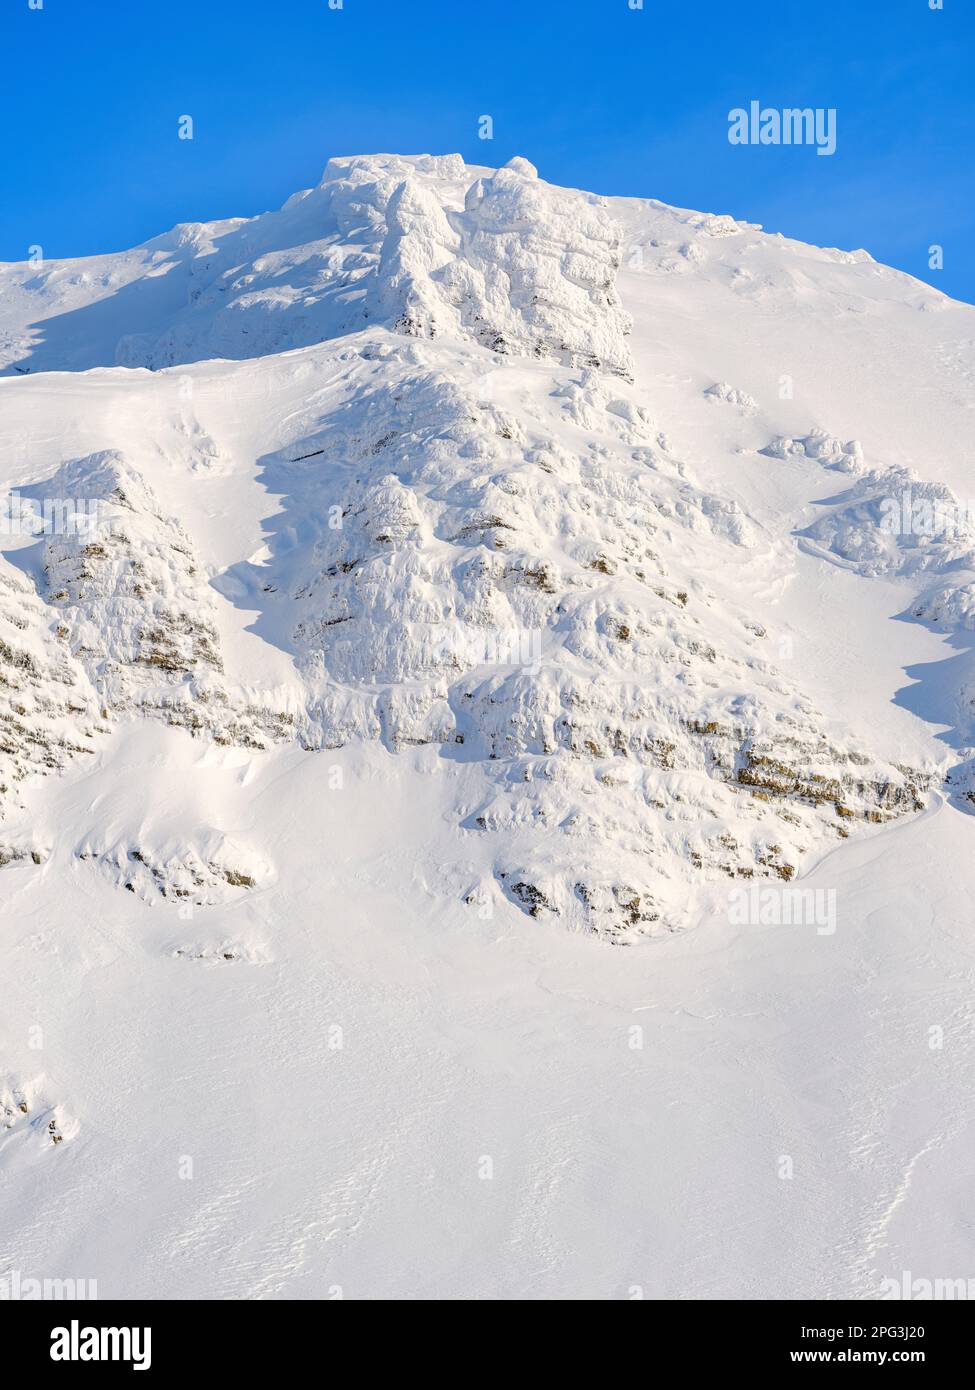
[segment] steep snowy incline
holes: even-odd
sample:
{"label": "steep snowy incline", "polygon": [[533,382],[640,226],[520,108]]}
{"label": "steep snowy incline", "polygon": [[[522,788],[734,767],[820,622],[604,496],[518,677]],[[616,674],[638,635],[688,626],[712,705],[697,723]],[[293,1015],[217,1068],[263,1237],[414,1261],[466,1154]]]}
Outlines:
{"label": "steep snowy incline", "polygon": [[[0,269],[0,494],[11,520],[0,548],[0,972],[0,1266],[56,1273],[80,1251],[108,1294],[327,1295],[616,1296],[874,1294],[883,1276],[971,1259],[971,1242],[950,1223],[972,1174],[966,1131],[973,1049],[969,936],[975,532],[960,513],[971,473],[975,311],[855,253],[809,248],[728,218],[552,187],[523,159],[497,171],[465,167],[456,155],[333,159],[320,185],[264,217],[186,226],[120,256]],[[830,916],[789,927],[730,915],[732,898],[755,890],[779,906],[797,885]],[[904,523],[906,495],[931,505],[934,529]],[[121,1220],[146,1187],[154,1192],[139,1223]],[[934,1024],[951,1038],[942,1055],[926,1042]],[[802,1181],[778,1181],[784,1154]],[[486,1155],[498,1182],[477,1180]]]}
{"label": "steep snowy incline", "polygon": [[[786,635],[773,640],[768,621],[797,561],[755,492],[742,507],[718,472],[740,420],[771,435],[776,412],[724,381],[700,393],[715,426],[701,460],[717,489],[702,488],[676,440],[686,434],[683,411],[657,416],[658,373],[633,385],[629,325],[613,285],[622,258],[647,273],[645,241],[665,279],[707,259],[700,250],[673,261],[647,229],[614,221],[601,200],[544,185],[524,159],[468,183],[458,160],[382,157],[332,161],[320,188],[261,225],[267,237],[310,199],[328,235],[362,249],[338,342],[260,361],[260,446],[238,422],[238,439],[226,439],[227,417],[246,421],[251,371],[181,368],[176,392],[164,375],[109,375],[129,400],[122,411],[95,403],[94,451],[72,460],[53,450],[54,477],[16,478],[25,497],[64,496],[102,508],[98,538],[46,540],[35,566],[40,594],[61,611],[61,629],[114,714],[152,710],[202,736],[259,748],[290,739],[311,750],[377,737],[390,749],[433,742],[445,757],[483,763],[491,785],[480,804],[445,809],[465,835],[488,835],[497,849],[490,883],[473,886],[473,898],[500,891],[526,909],[625,940],[684,924],[690,885],[715,876],[792,878],[812,854],[859,826],[918,809],[939,761],[927,747],[876,749],[836,701],[825,711],[808,699]],[[213,348],[226,306],[198,295],[146,358],[155,366]],[[215,527],[186,487],[186,469],[201,499],[220,481],[224,504],[250,514],[248,548],[233,563],[202,561]],[[233,642],[230,674],[224,660],[227,603],[251,616],[247,629],[294,664],[269,691]],[[862,472],[862,445],[841,446],[817,435],[805,452]],[[726,244],[744,230],[728,219],[696,219],[701,238]],[[153,494],[176,486],[183,468],[182,523],[162,511]],[[282,499],[280,513],[261,516],[254,481]],[[5,396],[31,415],[34,382]],[[197,408],[217,393],[224,399],[219,426]],[[152,476],[167,453],[176,462],[157,489]],[[761,457],[792,457],[775,435]],[[135,421],[132,443],[117,437],[119,418]],[[701,575],[732,575],[717,592]]]}
{"label": "steep snowy incline", "polygon": [[[868,711],[873,727],[885,725],[898,740],[911,738],[909,726],[895,717],[902,708],[926,719],[950,750],[953,788],[966,796],[972,785],[971,666],[967,613],[975,573],[972,416],[975,405],[975,310],[873,260],[867,253],[821,249],[760,233],[750,224],[622,198],[610,204],[625,229],[621,292],[634,321],[633,351],[640,379],[653,379],[661,417],[677,420],[685,453],[706,486],[727,486],[738,504],[799,549],[795,582],[776,595],[777,623],[792,634],[790,667],[802,667],[804,687],[819,699],[838,689],[851,692],[850,716]],[[903,620],[921,622],[929,636],[904,632]],[[871,593],[853,575],[871,576]]]}

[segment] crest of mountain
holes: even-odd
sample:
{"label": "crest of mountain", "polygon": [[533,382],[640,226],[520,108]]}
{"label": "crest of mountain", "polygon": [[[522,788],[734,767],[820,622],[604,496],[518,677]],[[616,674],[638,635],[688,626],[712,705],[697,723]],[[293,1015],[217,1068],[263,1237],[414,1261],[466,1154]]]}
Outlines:
{"label": "crest of mountain", "polygon": [[[943,621],[967,623],[966,586],[944,587],[960,563],[958,543],[908,548],[881,537],[879,500],[903,475],[867,467],[863,445],[812,426],[791,435],[753,382],[735,387],[702,362],[694,393],[713,433],[682,439],[663,373],[644,374],[631,348],[632,315],[619,290],[626,267],[663,285],[687,274],[716,277],[726,294],[760,306],[805,292],[797,262],[763,285],[745,253],[773,242],[747,224],[551,187],[521,158],[496,171],[466,168],[458,156],[332,159],[320,184],[262,217],[182,227],[127,254],[41,268],[4,267],[3,372],[17,377],[99,366],[84,385],[96,423],[66,434],[45,471],[21,459],[21,493],[97,509],[95,531],[43,536],[33,589],[9,566],[8,590],[20,627],[8,637],[8,782],[61,765],[91,748],[99,722],[152,718],[254,756],[287,745],[313,753],[377,743],[393,758],[429,748],[443,777],[444,815],[456,831],[457,880],[477,844],[470,899],[499,894],[526,911],[624,943],[682,926],[689,894],[700,882],[792,879],[829,846],[921,807],[938,765],[874,746],[836,708],[824,709],[769,628],[769,608],[747,576],[776,589],[789,582],[797,546],[866,574],[938,573],[940,588],[918,601]],[[163,882],[206,903],[224,882],[217,853],[146,845],[133,829],[88,854],[148,901]],[[854,480],[810,526],[766,512],[715,468],[720,455],[758,457],[767,470],[818,467]],[[283,689],[263,692],[235,636],[241,629],[290,673]],[[819,251],[817,264],[859,286],[878,269],[867,259]],[[117,391],[120,410],[104,412],[105,392]],[[29,393],[41,380],[2,386]]]}

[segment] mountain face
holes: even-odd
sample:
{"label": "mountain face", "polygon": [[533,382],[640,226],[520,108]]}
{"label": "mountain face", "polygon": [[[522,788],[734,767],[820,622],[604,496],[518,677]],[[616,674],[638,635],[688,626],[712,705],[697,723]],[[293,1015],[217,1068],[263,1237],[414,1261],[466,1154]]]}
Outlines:
{"label": "mountain face", "polygon": [[[77,977],[138,947],[167,965],[270,964],[296,921],[314,935],[321,914],[441,914],[451,930],[585,933],[598,948],[690,933],[744,884],[788,885],[834,850],[841,856],[943,805],[974,801],[971,632],[975,610],[975,528],[962,500],[970,448],[975,312],[859,253],[812,249],[732,219],[553,187],[523,158],[497,170],[467,168],[458,156],[332,159],[320,184],[261,217],[186,225],[122,254],[0,269],[0,449],[9,516],[0,568],[0,861],[16,901],[115,922],[125,946],[82,949]],[[6,1082],[13,1139],[23,1127],[20,1097],[44,1094],[43,1116],[62,1104],[25,1056]],[[57,1114],[65,1139],[84,1135],[67,1097]],[[37,949],[76,952],[44,926]],[[79,1103],[93,1104],[92,1077],[75,1076]]]}
{"label": "mountain face", "polygon": [[[32,477],[20,494],[87,505],[95,525],[45,537],[35,564],[39,597],[53,609],[48,657],[99,688],[105,717],[159,716],[199,737],[261,750],[284,740],[313,750],[378,739],[389,751],[432,744],[441,758],[476,765],[482,783],[478,803],[453,807],[460,845],[482,837],[492,865],[485,891],[621,942],[679,926],[689,884],[714,877],[792,879],[809,855],[860,829],[921,808],[932,770],[875,747],[824,713],[777,654],[763,608],[718,577],[749,569],[768,548],[763,519],[699,480],[678,438],[663,428],[630,350],[632,319],[621,303],[616,277],[632,244],[603,199],[545,185],[525,159],[473,178],[457,157],[332,160],[320,187],[253,221],[185,228],[89,271],[56,265],[32,277],[8,270],[25,304],[60,310],[8,334],[7,370],[104,362],[156,371],[220,356],[267,361],[264,421],[269,443],[239,483],[277,496],[261,553],[215,572],[201,558],[209,543],[161,505],[148,436],[135,456],[113,447],[62,461],[50,478]],[[288,696],[254,695],[245,665],[223,655],[217,609],[230,603],[252,615],[248,628],[291,658]],[[843,445],[820,430],[800,439],[772,438],[763,456],[844,471],[875,494],[895,493],[896,482],[867,469],[860,444]],[[868,551],[881,523],[851,501],[809,527],[808,540],[827,554]],[[194,415],[199,377],[184,377],[177,420],[202,494],[222,467],[220,445]],[[762,413],[749,394],[718,381],[703,396],[734,425]],[[750,232],[728,219],[702,220],[699,240],[731,243]],[[301,412],[278,407],[278,382],[302,377]],[[660,267],[669,276],[704,257],[690,241]],[[127,399],[158,388],[130,371],[119,374]],[[231,395],[240,379],[222,363],[206,370]]]}

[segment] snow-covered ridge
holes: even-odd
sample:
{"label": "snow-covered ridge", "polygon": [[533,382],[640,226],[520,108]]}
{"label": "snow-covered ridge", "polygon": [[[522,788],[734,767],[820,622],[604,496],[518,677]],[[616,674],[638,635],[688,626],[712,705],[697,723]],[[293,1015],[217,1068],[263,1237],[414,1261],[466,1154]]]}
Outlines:
{"label": "snow-covered ridge", "polygon": [[[0,1262],[23,1298],[80,1271],[104,1298],[555,1298],[876,1298],[903,1273],[970,1273],[971,1093],[971,864],[975,577],[971,559],[975,311],[859,253],[808,247],[729,216],[553,189],[522,165],[496,172],[443,156],[344,158],[278,213],[178,228],[128,253],[0,270]],[[53,527],[31,531],[12,498]]]}
{"label": "snow-covered ridge", "polygon": [[[94,752],[100,732],[105,732],[104,713],[99,707],[95,690],[78,661],[72,657],[66,641],[68,634],[34,592],[33,587],[3,556],[0,560],[0,813],[21,799],[20,785],[38,774],[61,771],[72,758]],[[21,851],[10,851],[10,857],[21,857]]]}
{"label": "snow-covered ridge", "polygon": [[[29,565],[50,624],[39,637],[93,700],[102,728],[148,715],[222,748],[332,750],[378,743],[397,757],[424,746],[438,751],[443,772],[477,775],[461,797],[445,790],[444,816],[457,835],[457,876],[472,903],[500,894],[525,910],[624,941],[682,926],[695,885],[713,880],[793,879],[813,857],[859,830],[920,808],[937,764],[872,742],[839,706],[822,709],[771,624],[765,591],[780,594],[793,579],[796,528],[809,552],[858,560],[890,550],[860,541],[876,510],[870,479],[862,445],[786,415],[756,383],[734,384],[704,362],[683,415],[667,404],[667,374],[640,374],[618,285],[628,272],[658,282],[713,277],[744,306],[809,295],[797,272],[760,284],[747,262],[784,251],[744,222],[606,200],[545,184],[522,158],[497,171],[467,169],[459,158],[381,156],[331,160],[321,183],[263,218],[183,227],[111,262],[100,284],[64,264],[29,276],[15,266],[1,272],[31,304],[66,306],[23,337],[7,331],[8,369],[90,364],[102,352],[131,370],[93,374],[86,399],[120,388],[135,410],[108,411],[36,466],[18,455],[20,494],[98,506],[98,534],[46,535]],[[121,886],[152,902],[159,885],[194,886],[204,907],[217,860],[188,829],[186,856],[130,827],[85,850]],[[816,465],[854,479],[853,490],[805,528],[768,512],[714,468],[718,457],[757,456],[765,469]],[[868,258],[816,251],[821,272],[859,286],[879,269]],[[291,675],[272,687],[252,672],[257,647]],[[680,442],[698,404],[707,416],[707,449]],[[52,768],[90,745],[65,734]],[[653,324],[654,295],[630,301]],[[20,776],[31,760],[15,745]],[[481,868],[461,870],[468,849]]]}
{"label": "snow-covered ridge", "polygon": [[[359,348],[379,385],[358,386],[359,367],[309,435],[268,464],[275,492],[285,492],[284,514],[259,574],[235,573],[261,601],[268,630],[287,616],[295,657],[313,694],[305,737],[313,746],[336,747],[355,737],[381,738],[392,749],[427,743],[443,745],[446,756],[484,762],[493,785],[483,804],[470,810],[464,826],[493,838],[498,881],[534,914],[549,910],[568,921],[623,937],[675,923],[680,889],[660,880],[714,874],[792,878],[810,848],[849,834],[849,824],[918,808],[923,777],[830,741],[822,720],[770,660],[765,631],[697,578],[695,561],[706,552],[719,569],[756,542],[747,519],[734,504],[697,487],[632,390],[585,371],[574,380],[540,365],[519,392],[494,381],[494,362],[451,345],[399,347],[393,339]],[[294,547],[290,515],[320,518],[315,541]],[[523,650],[496,658],[500,634],[523,634]],[[340,528],[326,521],[341,510]]]}
{"label": "snow-covered ridge", "polygon": [[294,715],[270,705],[249,703],[243,692],[227,689],[216,623],[217,600],[191,542],[176,519],[165,512],[144,477],[120,452],[112,450],[69,461],[51,477],[22,491],[22,496],[64,498],[84,513],[79,518],[61,513],[66,528],[45,538],[41,548],[42,596],[62,613],[58,630],[97,688],[102,706],[120,712],[138,708],[194,730],[205,729],[218,741],[242,743],[257,748],[293,733]]}
{"label": "snow-covered ridge", "polygon": [[[22,336],[0,341],[0,370],[25,372],[64,362],[83,367],[96,361],[159,368],[210,357],[246,358],[317,342],[378,322],[412,335],[460,334],[501,353],[555,357],[628,375],[631,365],[625,340],[629,325],[613,283],[620,259],[620,229],[597,197],[544,184],[524,159],[473,180],[458,156],[411,159],[374,156],[330,160],[319,187],[289,200],[280,213],[238,222],[186,225],[123,256],[93,258],[90,270],[59,262],[25,275],[20,267],[0,268],[0,287],[16,321],[20,309]],[[118,331],[114,349],[97,341],[110,324]],[[49,305],[46,321],[27,326],[41,304]]]}

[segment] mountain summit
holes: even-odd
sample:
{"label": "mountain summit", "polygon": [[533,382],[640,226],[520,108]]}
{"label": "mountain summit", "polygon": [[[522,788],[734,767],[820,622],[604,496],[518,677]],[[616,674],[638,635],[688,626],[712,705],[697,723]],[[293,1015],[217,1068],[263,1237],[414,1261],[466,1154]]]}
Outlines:
{"label": "mountain summit", "polygon": [[[400,1150],[470,1066],[506,1069],[504,1040],[489,1063],[462,1018],[482,968],[504,989],[491,948],[555,952],[563,1003],[625,977],[604,956],[641,962],[705,933],[736,891],[800,884],[829,854],[838,874],[889,844],[919,844],[941,809],[971,810],[975,532],[963,500],[970,455],[975,311],[857,252],[811,248],[733,218],[553,187],[522,157],[497,170],[467,167],[458,155],[333,158],[320,183],[264,216],[181,226],[130,251],[73,261],[0,266],[0,460],[9,518],[0,566],[0,864],[23,927],[8,948],[11,977],[90,995],[92,1011],[120,1009],[132,1034],[113,1041],[101,1020],[87,1061],[67,1062],[60,1033],[43,1074],[24,1047],[35,993],[14,991],[3,1163],[27,1180],[50,1133],[95,1165],[112,1133],[124,1186],[158,1138],[147,1106],[100,1120],[101,1066],[120,1073],[136,1049],[155,1081],[186,1071],[180,1047],[209,1047],[208,1016],[252,1082],[261,1133],[281,1082],[299,1110],[319,1106],[315,1068],[346,1024],[379,1030],[378,995],[398,999],[386,1068],[360,1058],[356,1096],[398,1113],[381,1145],[356,1154],[350,1184],[295,1214],[280,1193],[272,1292],[313,1267],[319,1288],[331,1238],[354,1266],[358,1231]],[[428,980],[467,1001],[429,1044],[444,1056],[418,1083],[406,1032],[424,1013]],[[185,1104],[198,1131],[210,1107],[205,1071],[162,1104],[177,1153]],[[252,1199],[214,1155],[225,1203],[197,1212],[204,1241]],[[239,1228],[229,1275],[212,1287],[260,1292]],[[214,1062],[214,1129],[224,1125],[236,1084],[226,1058]],[[484,953],[461,987],[441,942]],[[162,1208],[150,1219],[174,1269],[183,1256]],[[159,1007],[184,1020],[190,1043],[148,1018]],[[401,1112],[386,1085],[422,1089]],[[865,1267],[851,1265],[847,1287],[867,1288]],[[262,1032],[268,1017],[288,1019],[288,1034]],[[170,1288],[168,1269],[153,1269],[147,1286]]]}
{"label": "mountain summit", "polygon": [[[32,567],[51,619],[44,658],[101,692],[101,723],[80,706],[65,741],[87,752],[112,721],[147,714],[224,745],[326,749],[375,740],[391,751],[428,746],[464,780],[460,801],[443,777],[458,859],[478,844],[478,891],[622,941],[682,925],[690,886],[707,879],[793,878],[810,856],[858,830],[921,809],[932,766],[863,734],[819,704],[754,577],[773,590],[792,581],[798,545],[777,521],[743,503],[732,464],[714,487],[719,458],[744,454],[776,479],[799,457],[810,478],[839,468],[854,484],[811,529],[809,543],[849,564],[850,509],[861,549],[870,545],[863,503],[887,482],[856,442],[840,443],[810,419],[799,443],[783,435],[778,402],[701,376],[694,413],[710,420],[709,479],[696,471],[700,444],[686,437],[631,348],[633,320],[617,285],[625,261],[652,333],[656,285],[694,277],[722,284],[728,317],[793,293],[795,252],[728,218],[693,218],[651,205],[624,204],[545,184],[524,158],[495,172],[468,170],[457,156],[332,159],[319,186],[252,220],[187,226],[121,256],[6,273],[27,323],[7,333],[7,370],[126,366],[89,382],[102,448],[28,477],[32,494],[99,502],[99,534],[45,537]],[[210,497],[218,494],[248,518],[256,551],[216,563]],[[860,287],[878,271],[866,257],[817,252],[824,270]],[[247,657],[255,642],[275,648],[281,680],[268,690]],[[113,436],[110,419],[133,412],[140,423],[135,443]],[[194,499],[175,505],[163,470],[179,470]],[[784,264],[777,281],[750,268],[776,251]],[[31,759],[13,738],[11,786]],[[237,422],[232,439],[213,413],[215,397]],[[251,644],[227,643],[234,616]],[[929,308],[942,301],[897,276]],[[249,361],[245,373],[216,358]]]}

